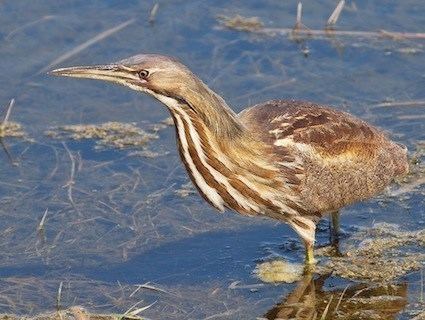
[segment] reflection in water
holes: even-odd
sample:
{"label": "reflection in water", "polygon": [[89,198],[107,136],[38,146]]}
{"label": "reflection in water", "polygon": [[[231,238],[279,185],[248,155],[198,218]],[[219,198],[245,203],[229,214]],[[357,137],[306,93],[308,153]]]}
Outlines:
{"label": "reflection in water", "polygon": [[407,283],[397,284],[351,284],[342,289],[328,290],[324,287],[324,283],[332,275],[321,276],[315,279],[312,273],[306,275],[298,283],[292,292],[280,303],[266,313],[264,317],[269,320],[286,319],[381,319],[389,320],[394,319],[399,312],[404,309],[407,304]]}

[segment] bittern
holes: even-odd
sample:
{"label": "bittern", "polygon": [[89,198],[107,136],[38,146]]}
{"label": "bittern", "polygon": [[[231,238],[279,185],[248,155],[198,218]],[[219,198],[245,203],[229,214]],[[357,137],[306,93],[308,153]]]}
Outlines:
{"label": "bittern", "polygon": [[290,100],[272,100],[249,107],[238,114],[234,113],[220,96],[214,92],[185,66],[174,58],[155,54],[141,54],[111,64],[90,66],[82,66],[57,69],[51,72],[55,75],[103,80],[116,83],[153,96],[167,107],[174,121],[179,152],[183,163],[194,185],[205,200],[219,211],[223,211],[227,208],[244,215],[265,216],[286,222],[297,232],[304,242],[306,250],[306,263],[314,263],[313,253],[316,225],[325,214],[335,212],[345,206],[371,197],[382,191],[396,177],[408,172],[407,149],[403,146],[391,141],[378,129],[347,113],[314,103]]}

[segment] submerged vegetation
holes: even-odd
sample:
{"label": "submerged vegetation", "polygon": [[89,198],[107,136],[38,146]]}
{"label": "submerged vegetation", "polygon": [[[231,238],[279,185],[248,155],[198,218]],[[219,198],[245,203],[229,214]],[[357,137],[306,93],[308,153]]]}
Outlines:
{"label": "submerged vegetation", "polygon": [[107,146],[116,148],[137,147],[145,147],[151,140],[159,138],[156,134],[146,132],[138,127],[133,123],[108,122],[96,125],[91,124],[87,125],[71,125],[61,126],[46,132],[47,136],[57,139],[64,139],[68,138],[77,140],[86,139],[92,139],[97,140],[97,147],[103,147]]}
{"label": "submerged vegetation", "polygon": [[16,122],[11,122],[9,121],[5,124],[0,125],[0,138],[11,137],[22,138],[26,136],[26,134],[24,130],[23,129],[22,125]]}
{"label": "submerged vegetation", "polygon": [[264,26],[263,22],[257,17],[244,17],[240,15],[236,15],[232,17],[224,16],[225,15],[221,15],[217,17],[221,24],[228,28],[233,29],[240,31],[248,31],[252,32],[257,31],[263,28]]}
{"label": "submerged vegetation", "polygon": [[[315,252],[321,259],[313,272],[323,275],[331,273],[340,277],[351,280],[364,280],[376,282],[390,282],[413,271],[420,270],[425,262],[425,253],[420,251],[425,245],[425,230],[413,231],[401,231],[398,226],[381,223],[369,228],[365,228],[357,232],[345,241],[340,254],[335,254],[334,246],[327,246],[319,249]],[[304,270],[302,265],[287,262],[279,259],[262,263],[257,266],[254,273],[261,281],[269,283],[291,283],[301,279]]]}
{"label": "submerged vegetation", "polygon": [[[319,273],[325,273],[332,272],[336,275],[349,279],[367,280],[377,282],[389,282],[415,270],[420,270],[425,262],[425,253],[420,251],[425,245],[425,230],[411,231],[401,231],[398,226],[381,223],[369,228],[365,228],[359,231],[344,242],[342,257],[334,256],[330,256],[323,266],[319,266]],[[323,250],[318,254],[327,255],[327,250]]]}
{"label": "submerged vegetation", "polygon": [[[11,117],[14,99],[6,109],[0,123],[0,140],[4,140],[7,157],[19,160],[16,167],[3,160],[0,179],[0,275],[0,320],[29,319],[33,320],[214,319],[288,319],[302,316],[319,319],[424,319],[425,173],[424,99],[419,85],[423,75],[419,66],[425,53],[418,17],[407,23],[418,4],[398,2],[391,10],[360,1],[334,11],[326,22],[323,18],[331,13],[320,3],[310,2],[304,19],[301,7],[281,2],[275,6],[290,8],[274,14],[275,7],[266,2],[260,6],[252,1],[215,8],[206,1],[170,3],[165,6],[143,2],[128,3],[125,7],[86,4],[69,0],[69,6],[48,1],[22,4],[11,0],[1,14],[4,24],[4,37],[0,51],[4,59],[3,99],[14,95],[24,111]],[[228,213],[218,216],[203,202],[183,171],[176,152],[170,118],[160,121],[165,115],[125,92],[115,100],[118,90],[104,99],[93,85],[90,98],[82,98],[65,90],[67,83],[42,74],[30,76],[42,68],[43,72],[58,64],[65,66],[82,61],[107,62],[134,51],[160,47],[165,53],[178,56],[232,102],[235,109],[267,99],[284,97],[308,99],[339,106],[389,131],[395,139],[408,146],[411,158],[411,172],[386,193],[373,200],[344,209],[342,227],[346,232],[340,240],[340,255],[330,245],[317,250],[318,264],[314,274],[305,274],[301,263],[302,250],[290,229],[273,221],[241,217]],[[138,106],[137,120],[117,110],[116,105]],[[217,32],[215,19],[205,19],[205,12],[218,19],[223,28],[244,32]],[[328,243],[322,224],[319,229],[318,247]],[[343,28],[335,29],[340,13],[344,20]],[[87,99],[103,98],[99,105]],[[28,136],[37,137],[37,141],[28,144]],[[146,19],[135,16],[145,9]],[[20,15],[10,14],[11,9],[20,11]],[[143,126],[132,121],[146,120]]]}
{"label": "submerged vegetation", "polygon": [[[294,27],[290,28],[269,28],[265,27],[262,21],[257,17],[244,17],[240,15],[236,15],[232,17],[223,15],[218,16],[218,20],[221,25],[229,29],[254,33],[270,36],[285,35],[293,37],[298,40],[300,36],[312,38],[327,38],[331,39],[336,36],[370,39],[375,39],[382,38],[397,41],[409,39],[410,40],[421,40],[425,39],[425,32],[412,33],[381,30],[377,31],[337,30],[334,27],[338,20],[345,5],[345,0],[340,0],[334,10],[330,15],[326,23],[324,29],[311,29],[305,26],[302,22],[302,2],[298,3]],[[412,47],[408,50],[405,49],[406,53],[412,53]],[[415,48],[414,53],[419,52]]]}
{"label": "submerged vegetation", "polygon": [[9,137],[22,138],[26,136],[26,134],[24,130],[23,129],[22,125],[16,122],[9,121],[10,116],[12,111],[12,109],[15,103],[15,99],[12,99],[9,104],[5,111],[5,114],[3,119],[0,124],[0,139],[3,138]]}

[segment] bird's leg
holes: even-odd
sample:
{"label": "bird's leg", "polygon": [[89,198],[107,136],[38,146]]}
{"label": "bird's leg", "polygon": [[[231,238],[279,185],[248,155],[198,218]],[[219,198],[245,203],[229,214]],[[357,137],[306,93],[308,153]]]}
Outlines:
{"label": "bird's leg", "polygon": [[312,265],[315,263],[314,254],[315,231],[316,227],[316,222],[309,218],[298,215],[292,218],[289,222],[290,224],[298,234],[304,243],[305,249],[305,261],[306,265]]}
{"label": "bird's leg", "polygon": [[339,238],[340,228],[340,215],[339,211],[335,211],[331,212],[331,233],[330,235],[331,239],[331,243],[333,243],[337,242]]}
{"label": "bird's leg", "polygon": [[314,256],[314,243],[311,243],[307,241],[304,241],[305,249],[305,264],[309,266],[314,265],[315,261]]}
{"label": "bird's leg", "polygon": [[335,256],[342,257],[343,255],[340,251],[339,247],[340,231],[340,215],[339,211],[333,211],[332,213],[331,211],[330,240],[330,244],[333,248],[333,249]]}

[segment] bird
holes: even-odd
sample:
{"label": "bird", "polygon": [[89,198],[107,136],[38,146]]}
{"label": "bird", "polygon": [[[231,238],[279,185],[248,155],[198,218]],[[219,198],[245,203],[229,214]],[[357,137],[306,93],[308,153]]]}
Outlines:
{"label": "bird", "polygon": [[315,265],[314,250],[316,226],[320,219],[328,214],[332,214],[334,224],[338,221],[339,210],[347,205],[370,198],[382,192],[395,178],[407,174],[409,169],[406,147],[390,140],[383,131],[348,113],[312,102],[291,99],[271,100],[248,107],[237,114],[232,110],[221,96],[212,90],[186,66],[174,57],[158,54],[140,54],[109,64],[61,68],[50,71],[52,75],[80,78],[96,79],[115,83],[154,97],[167,107],[175,125],[178,151],[190,178],[201,196],[212,206],[222,212],[229,209],[243,215],[269,217],[289,224],[302,239],[305,249],[305,265]]}

